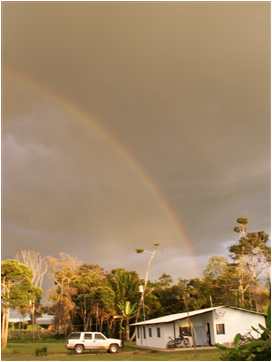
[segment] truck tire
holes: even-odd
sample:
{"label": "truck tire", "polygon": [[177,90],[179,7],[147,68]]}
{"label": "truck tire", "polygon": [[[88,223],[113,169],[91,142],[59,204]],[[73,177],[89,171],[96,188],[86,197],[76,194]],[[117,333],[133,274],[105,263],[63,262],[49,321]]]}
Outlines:
{"label": "truck tire", "polygon": [[116,344],[111,344],[109,347],[108,352],[111,353],[117,353],[119,350],[119,346]]}
{"label": "truck tire", "polygon": [[84,349],[84,346],[81,344],[77,344],[75,347],[75,351],[78,355],[79,354],[83,353]]}

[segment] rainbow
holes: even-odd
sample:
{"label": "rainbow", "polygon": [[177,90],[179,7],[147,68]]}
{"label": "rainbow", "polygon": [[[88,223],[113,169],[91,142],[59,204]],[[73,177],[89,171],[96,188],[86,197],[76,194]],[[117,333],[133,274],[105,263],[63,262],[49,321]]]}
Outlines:
{"label": "rainbow", "polygon": [[[26,83],[34,89],[38,91],[49,99],[60,105],[63,110],[75,116],[75,118],[85,123],[88,127],[92,127],[93,130],[98,133],[103,140],[112,146],[114,150],[118,153],[120,157],[126,161],[144,184],[147,189],[157,201],[159,206],[168,216],[170,221],[178,232],[182,247],[186,247],[190,255],[193,256],[194,254],[193,242],[189,238],[174,209],[170,205],[157,184],[153,181],[144,168],[122,143],[111,133],[97,121],[92,118],[86,113],[81,111],[73,104],[72,104],[60,95],[52,94],[51,90],[43,85],[38,84],[35,80],[16,70],[9,66],[3,73],[5,74],[5,82],[8,82],[9,77],[17,79]],[[197,269],[195,258],[192,258],[192,266],[196,271]]]}

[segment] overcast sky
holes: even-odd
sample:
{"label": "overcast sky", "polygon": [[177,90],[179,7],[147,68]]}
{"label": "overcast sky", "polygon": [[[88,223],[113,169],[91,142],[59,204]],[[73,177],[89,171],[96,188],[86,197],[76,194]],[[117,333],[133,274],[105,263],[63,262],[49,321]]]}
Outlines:
{"label": "overcast sky", "polygon": [[161,244],[152,274],[153,278],[166,271],[176,277],[198,276],[210,255],[227,255],[227,246],[238,237],[232,232],[235,219],[239,216],[248,216],[251,230],[270,230],[270,180],[269,49],[270,43],[269,4],[264,2],[222,3],[63,3],[7,2],[2,5],[3,87],[2,159],[2,257],[13,257],[19,248],[37,249],[44,255],[56,255],[62,250],[86,262],[97,263],[107,268],[124,267],[143,273],[148,255],[135,255],[134,248],[141,247],[151,250],[153,241],[158,240]]}

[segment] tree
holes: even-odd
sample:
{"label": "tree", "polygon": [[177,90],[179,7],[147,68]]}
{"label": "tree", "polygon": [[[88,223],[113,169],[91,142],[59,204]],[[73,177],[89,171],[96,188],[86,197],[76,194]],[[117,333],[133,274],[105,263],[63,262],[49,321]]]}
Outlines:
{"label": "tree", "polygon": [[80,264],[78,260],[69,255],[64,253],[60,253],[58,257],[48,257],[49,269],[50,275],[54,283],[54,287],[51,291],[50,295],[50,299],[55,303],[53,310],[55,314],[55,322],[56,328],[59,334],[67,334],[72,327],[72,321],[75,304],[73,300],[73,296],[76,291],[72,283],[76,276],[76,272]]}
{"label": "tree", "polygon": [[32,250],[19,250],[16,255],[16,259],[17,259],[21,262],[29,267],[32,272],[32,284],[38,288],[42,288],[44,278],[48,270],[48,262],[47,258],[42,256],[39,252]]}
{"label": "tree", "polygon": [[239,276],[239,284],[238,288],[239,300],[239,305],[242,307],[247,307],[246,300],[246,293],[248,294],[249,306],[251,306],[254,298],[252,298],[258,285],[260,281],[268,278],[271,258],[271,248],[267,245],[269,238],[267,234],[263,231],[257,232],[247,232],[247,228],[248,222],[246,218],[237,218],[237,224],[234,228],[234,231],[240,234],[239,242],[230,246],[229,250],[233,261],[233,265],[236,269]]}
{"label": "tree", "polygon": [[[118,268],[111,271],[107,276],[110,285],[115,295],[114,300],[115,308],[118,312],[120,304],[121,306],[128,300],[132,306],[138,305],[139,297],[139,291],[140,279],[138,275],[135,271],[128,271],[122,268]],[[114,328],[119,322],[119,333],[123,332],[122,331],[122,318],[118,318],[116,315],[112,322],[111,328]],[[131,339],[135,339],[135,331],[131,338]]]}
{"label": "tree", "polygon": [[33,297],[33,295],[37,295],[38,291],[32,283],[32,274],[30,269],[25,265],[16,260],[8,259],[2,261],[1,279],[2,303],[2,336],[1,340],[3,349],[7,346],[8,336],[9,314],[10,308],[18,308],[27,306]]}
{"label": "tree", "polygon": [[110,314],[114,314],[114,294],[109,284],[103,269],[97,265],[82,264],[79,268],[74,279],[72,284],[76,291],[75,295],[73,298],[78,313],[83,323],[83,327],[85,331],[91,329],[95,321],[96,329],[102,329],[104,321],[108,318]]}
{"label": "tree", "polygon": [[239,304],[237,298],[237,291],[239,280],[239,276],[236,269],[232,264],[228,262],[226,258],[222,256],[212,256],[209,260],[203,274],[204,274],[203,282],[205,286],[205,291],[209,300],[209,306],[213,305],[213,306],[225,304],[229,305],[238,306]]}
{"label": "tree", "polygon": [[110,272],[107,276],[109,283],[115,294],[115,304],[117,305],[122,302],[129,300],[132,304],[137,303],[139,296],[139,291],[140,279],[138,275],[135,271],[128,271],[124,269],[120,268],[119,269],[115,269]]}
{"label": "tree", "polygon": [[164,273],[159,277],[158,282],[158,284],[160,288],[165,288],[169,287],[173,284],[173,280],[171,276],[168,274]]}
{"label": "tree", "polygon": [[[32,283],[37,289],[41,290],[43,284],[44,278],[48,270],[48,262],[47,258],[42,256],[40,253],[33,250],[19,250],[16,255],[16,259],[28,266],[32,273]],[[34,329],[36,317],[36,312],[40,302],[40,297],[39,293],[35,293],[31,302],[31,307],[30,305],[32,320],[32,326],[33,340],[35,337],[35,333]]]}
{"label": "tree", "polygon": [[221,276],[225,273],[228,266],[228,262],[226,258],[223,256],[213,256],[209,258],[208,263],[205,269],[204,270],[204,277],[209,278],[214,280]]}
{"label": "tree", "polygon": [[[118,308],[120,313],[121,313],[121,321],[125,320],[125,338],[128,342],[130,338],[130,329],[129,322],[136,314],[137,309],[137,305],[135,302],[132,306],[129,300],[118,304]],[[120,332],[122,332],[122,328],[121,329],[120,327]],[[121,323],[121,327],[122,327],[122,322]]]}

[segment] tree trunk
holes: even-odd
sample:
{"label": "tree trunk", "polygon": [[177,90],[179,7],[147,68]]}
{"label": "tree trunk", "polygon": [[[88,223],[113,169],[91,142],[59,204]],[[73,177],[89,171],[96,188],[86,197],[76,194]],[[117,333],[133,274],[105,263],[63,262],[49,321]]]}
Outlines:
{"label": "tree trunk", "polygon": [[3,309],[3,314],[2,329],[1,344],[3,349],[7,347],[8,337],[8,333],[9,315],[9,308],[8,306],[4,306]]}
{"label": "tree trunk", "polygon": [[101,315],[100,324],[100,332],[104,331],[103,330],[104,319]]}
{"label": "tree trunk", "polygon": [[123,335],[123,321],[121,318],[119,328],[119,339],[121,339],[122,341],[123,337],[122,339]]}
{"label": "tree trunk", "polygon": [[130,332],[129,323],[129,319],[126,319],[126,323],[125,321],[126,325],[126,341],[129,341],[130,337]]}
{"label": "tree trunk", "polygon": [[4,301],[3,307],[2,310],[3,316],[2,323],[2,327],[1,344],[3,349],[7,347],[8,337],[9,317],[9,305],[6,303],[8,303],[11,285],[10,285],[8,281],[6,284],[5,278],[4,278],[2,286]]}
{"label": "tree trunk", "polygon": [[239,285],[239,307],[244,307],[244,289],[242,284],[242,280],[240,278]]}

